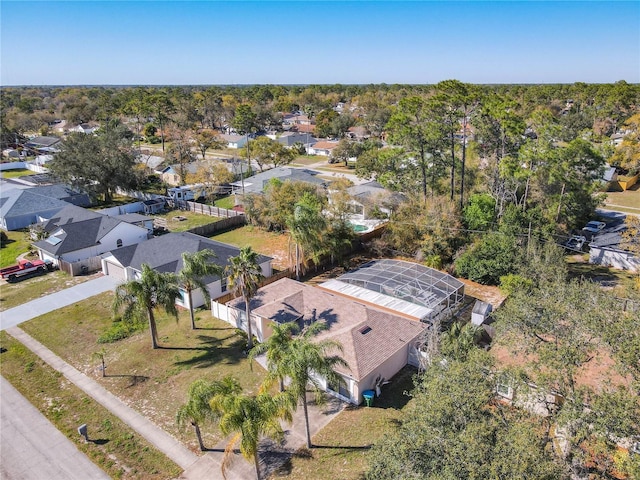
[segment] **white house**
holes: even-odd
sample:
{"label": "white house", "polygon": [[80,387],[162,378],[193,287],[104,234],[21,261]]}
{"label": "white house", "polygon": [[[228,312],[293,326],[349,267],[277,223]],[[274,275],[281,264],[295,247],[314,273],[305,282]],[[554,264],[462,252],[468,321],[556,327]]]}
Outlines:
{"label": "white house", "polygon": [[[195,252],[207,249],[211,250],[216,257],[212,260],[223,269],[230,265],[232,257],[237,256],[240,252],[239,248],[190,233],[186,232],[168,234],[153,238],[145,242],[113,250],[102,257],[102,269],[104,274],[115,277],[123,282],[139,278],[143,263],[160,272],[169,272],[178,274],[183,268],[182,253],[187,252]],[[227,292],[227,278],[212,277],[204,280],[212,299],[218,298]],[[263,276],[268,277],[272,275],[272,258],[258,254],[258,260]],[[204,305],[204,297],[201,291],[196,291],[191,293],[194,308]],[[175,303],[189,309],[188,297],[183,290],[182,297]]]}
{"label": "white house", "polygon": [[238,149],[245,147],[247,143],[247,135],[229,134],[221,134],[219,136],[221,140],[227,144],[227,148]]}
{"label": "white house", "polygon": [[78,207],[70,205],[62,209],[46,221],[41,224],[41,229],[48,234],[47,238],[34,243],[42,260],[51,260],[55,265],[59,265],[60,260],[71,263],[91,259],[117,248],[142,242],[147,240],[149,235],[147,228],[132,224],[122,220]]}
{"label": "white house", "polygon": [[308,152],[311,155],[320,155],[329,157],[334,149],[338,146],[338,142],[326,141],[320,141],[309,147]]}

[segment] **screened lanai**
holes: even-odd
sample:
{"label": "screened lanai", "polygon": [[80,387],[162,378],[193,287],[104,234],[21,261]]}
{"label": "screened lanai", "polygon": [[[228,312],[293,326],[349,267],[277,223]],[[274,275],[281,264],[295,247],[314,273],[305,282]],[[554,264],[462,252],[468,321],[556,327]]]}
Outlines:
{"label": "screened lanai", "polygon": [[414,317],[424,321],[431,322],[438,318],[444,320],[455,311],[464,299],[464,284],[450,275],[419,264],[398,260],[383,259],[369,262],[355,270],[321,284],[321,287]]}

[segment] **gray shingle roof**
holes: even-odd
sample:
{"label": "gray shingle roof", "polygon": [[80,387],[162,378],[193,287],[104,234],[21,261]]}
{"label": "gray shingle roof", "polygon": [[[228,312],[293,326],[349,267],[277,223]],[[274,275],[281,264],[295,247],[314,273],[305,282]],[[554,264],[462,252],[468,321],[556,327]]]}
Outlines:
{"label": "gray shingle roof", "polygon": [[[320,185],[327,185],[329,182],[316,176],[318,172],[306,169],[300,169],[285,167],[277,167],[244,179],[244,193],[262,193],[265,187],[270,180],[276,178],[282,181],[300,181]],[[230,184],[236,187],[241,187],[241,181]]]}
{"label": "gray shingle roof", "polygon": [[103,215],[101,214],[84,208],[69,204],[65,202],[66,206],[56,213],[48,220],[43,223],[43,229],[48,232],[52,232],[60,226],[76,222],[103,217]]}
{"label": "gray shingle roof", "polygon": [[[182,269],[182,252],[195,252],[207,249],[212,250],[216,256],[214,262],[223,268],[230,264],[230,258],[239,255],[240,248],[212,240],[187,232],[171,233],[154,238],[138,244],[124,247],[112,251],[111,253],[123,266],[141,270],[144,263],[159,271],[177,273]],[[270,256],[258,255],[258,263],[263,263],[270,260]]]}
{"label": "gray shingle roof", "polygon": [[41,212],[48,212],[59,208],[61,209],[69,204],[62,200],[41,195],[32,191],[35,189],[26,189],[24,190],[12,190],[4,197],[0,209],[0,216],[7,218],[33,214],[35,215]]}
{"label": "gray shingle roof", "polygon": [[54,236],[62,241],[56,243],[52,243],[53,237],[36,242],[34,245],[42,250],[57,256],[90,247],[99,243],[101,239],[118,225],[122,222],[112,217],[101,215],[98,217],[61,225],[64,233]]}

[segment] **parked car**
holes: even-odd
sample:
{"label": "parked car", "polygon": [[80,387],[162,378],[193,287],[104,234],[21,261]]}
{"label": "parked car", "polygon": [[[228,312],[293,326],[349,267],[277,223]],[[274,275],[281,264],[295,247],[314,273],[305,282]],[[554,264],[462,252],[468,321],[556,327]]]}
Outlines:
{"label": "parked car", "polygon": [[606,224],[607,223],[596,221],[589,221],[583,229],[584,231],[589,232],[594,234],[598,233],[603,229],[605,228]]}
{"label": "parked car", "polygon": [[579,235],[573,235],[564,245],[569,249],[581,251],[583,246],[586,241],[586,237]]}
{"label": "parked car", "polygon": [[15,265],[1,269],[0,270],[0,276],[4,279],[11,283],[36,275],[42,275],[53,269],[52,261],[33,260],[33,261],[22,259]]}

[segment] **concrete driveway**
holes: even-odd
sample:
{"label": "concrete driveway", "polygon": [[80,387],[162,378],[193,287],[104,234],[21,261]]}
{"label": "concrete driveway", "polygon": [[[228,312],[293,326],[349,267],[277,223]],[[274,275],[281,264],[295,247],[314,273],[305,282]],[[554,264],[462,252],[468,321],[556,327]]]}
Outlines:
{"label": "concrete driveway", "polygon": [[0,313],[0,330],[4,330],[36,317],[110,290],[114,290],[119,282],[112,277],[106,276],[102,276],[97,278],[69,288],[31,301],[19,306],[4,311]]}
{"label": "concrete driveway", "polygon": [[109,480],[109,476],[94,464],[70,441],[61,433],[7,381],[0,376],[0,478],[5,479],[37,480],[46,479],[91,480]]}

